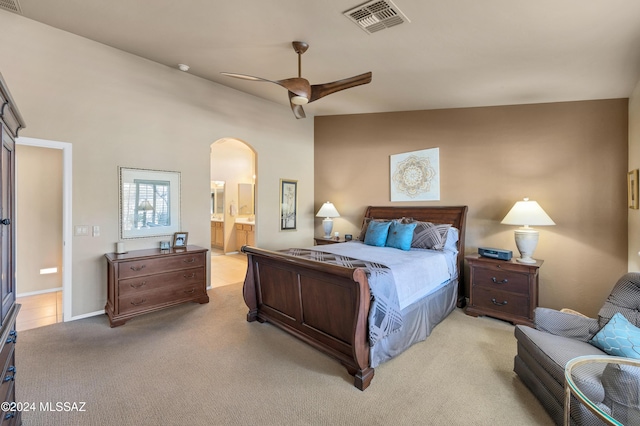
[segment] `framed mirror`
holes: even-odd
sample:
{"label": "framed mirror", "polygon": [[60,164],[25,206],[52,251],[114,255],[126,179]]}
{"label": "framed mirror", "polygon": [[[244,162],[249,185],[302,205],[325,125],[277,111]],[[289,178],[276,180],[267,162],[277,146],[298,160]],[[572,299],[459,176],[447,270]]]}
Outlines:
{"label": "framed mirror", "polygon": [[211,181],[211,212],[212,218],[222,219],[224,215],[224,210],[225,200],[224,201],[225,181]]}
{"label": "framed mirror", "polygon": [[238,185],[238,200],[239,198],[238,206],[240,215],[254,215],[254,184],[240,183]]}
{"label": "framed mirror", "polygon": [[121,239],[127,239],[171,235],[180,231],[180,172],[164,171],[119,167],[119,222]]}

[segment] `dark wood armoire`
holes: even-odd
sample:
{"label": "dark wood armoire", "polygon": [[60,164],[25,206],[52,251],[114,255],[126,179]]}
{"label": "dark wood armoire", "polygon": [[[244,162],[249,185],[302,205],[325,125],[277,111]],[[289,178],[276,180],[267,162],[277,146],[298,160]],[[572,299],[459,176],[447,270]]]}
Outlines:
{"label": "dark wood armoire", "polygon": [[2,402],[9,402],[2,405],[2,416],[0,420],[0,425],[22,425],[20,411],[16,405],[15,390],[15,381],[17,374],[15,363],[15,348],[17,339],[16,320],[20,305],[16,304],[15,274],[16,264],[15,242],[14,238],[15,234],[15,139],[18,135],[19,130],[25,127],[24,122],[1,74],[0,75],[0,113],[2,148],[0,155],[0,185],[1,189],[0,202],[0,332],[0,371],[2,371],[0,386],[0,397]]}

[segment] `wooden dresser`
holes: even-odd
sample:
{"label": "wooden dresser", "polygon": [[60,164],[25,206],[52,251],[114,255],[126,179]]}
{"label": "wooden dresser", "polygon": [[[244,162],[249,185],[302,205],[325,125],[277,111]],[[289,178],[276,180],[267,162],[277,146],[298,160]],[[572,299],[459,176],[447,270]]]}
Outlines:
{"label": "wooden dresser", "polygon": [[473,316],[486,315],[509,321],[515,324],[533,325],[534,310],[538,304],[538,273],[543,261],[539,260],[534,264],[519,263],[514,259],[506,261],[487,258],[474,254],[465,257],[469,264],[470,275],[469,296],[469,304],[466,309],[466,313]]}
{"label": "wooden dresser", "polygon": [[120,326],[130,319],[143,314],[186,302],[209,303],[209,298],[206,291],[206,257],[208,250],[197,246],[191,246],[167,250],[153,249],[137,250],[122,254],[111,253],[105,254],[108,264],[107,278],[108,286],[108,296],[105,308],[111,327]]}
{"label": "wooden dresser", "polygon": [[18,131],[26,126],[13,100],[1,75],[0,76],[0,121],[2,148],[0,155],[0,180],[2,184],[0,190],[0,300],[0,367],[2,373],[0,387],[0,396],[3,402],[9,402],[9,411],[3,405],[0,425],[18,425],[22,424],[20,411],[15,408],[16,396],[16,390],[15,379],[17,374],[15,364],[15,350],[17,335],[15,324],[20,305],[15,303],[15,207],[14,203],[15,195],[15,139],[18,135]]}

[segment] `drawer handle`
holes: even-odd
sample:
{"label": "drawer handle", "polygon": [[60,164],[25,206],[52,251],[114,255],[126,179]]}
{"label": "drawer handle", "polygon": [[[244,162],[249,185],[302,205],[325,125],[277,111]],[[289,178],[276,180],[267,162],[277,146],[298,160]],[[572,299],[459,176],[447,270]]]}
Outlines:
{"label": "drawer handle", "polygon": [[133,266],[130,267],[131,270],[136,271],[140,271],[146,267],[146,264],[145,266],[144,264],[139,267]]}
{"label": "drawer handle", "polygon": [[501,306],[507,305],[508,302],[506,300],[502,302],[497,302],[495,298],[494,298],[491,300],[494,305]]}
{"label": "drawer handle", "polygon": [[184,293],[187,294],[192,294],[196,291],[195,290],[193,287],[191,290],[185,290]]}
{"label": "drawer handle", "polygon": [[508,279],[504,279],[500,281],[497,280],[496,277],[492,277],[492,279],[493,283],[500,284],[504,284],[508,283]]}
{"label": "drawer handle", "polygon": [[5,420],[8,420],[13,418],[14,416],[15,418],[15,412],[7,412],[4,417]]}
{"label": "drawer handle", "polygon": [[14,380],[14,376],[10,375],[6,375],[8,376],[5,376],[4,380],[2,381],[7,382]]}
{"label": "drawer handle", "polygon": [[137,302],[133,301],[130,302],[132,305],[137,306],[141,305],[146,302],[146,299],[141,299],[141,300]]}
{"label": "drawer handle", "polygon": [[130,283],[130,286],[133,288],[139,288],[145,285],[146,285],[146,281],[144,281],[140,283]]}
{"label": "drawer handle", "polygon": [[11,332],[10,330],[9,336],[10,336],[6,341],[7,344],[14,343],[16,343],[17,339],[17,334],[18,334],[16,330],[12,330]]}
{"label": "drawer handle", "polygon": [[15,366],[10,366],[7,370],[7,371],[12,373],[16,373],[17,370]]}
{"label": "drawer handle", "polygon": [[194,273],[190,273],[192,274],[184,274],[183,277],[187,279],[192,278],[194,278],[196,274]]}
{"label": "drawer handle", "polygon": [[186,263],[194,263],[196,259],[195,258],[191,258],[189,259],[183,259],[183,262]]}

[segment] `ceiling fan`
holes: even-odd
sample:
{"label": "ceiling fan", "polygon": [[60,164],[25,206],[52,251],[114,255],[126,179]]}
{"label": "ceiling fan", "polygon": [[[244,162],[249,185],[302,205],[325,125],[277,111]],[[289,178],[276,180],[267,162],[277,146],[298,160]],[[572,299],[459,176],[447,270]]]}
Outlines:
{"label": "ceiling fan", "polygon": [[288,90],[289,99],[292,110],[296,118],[299,119],[306,117],[302,106],[333,93],[356,86],[370,83],[372,79],[372,73],[368,72],[363,74],[333,82],[315,85],[311,85],[308,80],[301,77],[301,55],[305,53],[309,46],[307,43],[299,41],[292,42],[294,51],[298,54],[298,77],[275,81],[243,74],[223,72],[221,74],[231,77],[247,80],[256,81],[269,82],[274,83]]}

